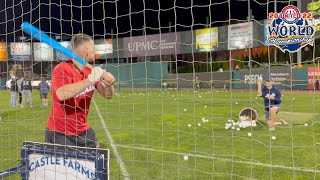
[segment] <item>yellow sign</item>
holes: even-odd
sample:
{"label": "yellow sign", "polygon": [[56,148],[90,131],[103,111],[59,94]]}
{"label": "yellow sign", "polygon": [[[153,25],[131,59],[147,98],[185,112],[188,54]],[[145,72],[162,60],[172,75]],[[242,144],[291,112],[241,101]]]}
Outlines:
{"label": "yellow sign", "polygon": [[7,44],[4,42],[0,42],[0,61],[7,61]]}
{"label": "yellow sign", "polygon": [[218,46],[218,27],[213,27],[215,28],[209,28],[196,30],[196,48],[200,51],[210,51],[215,50]]}

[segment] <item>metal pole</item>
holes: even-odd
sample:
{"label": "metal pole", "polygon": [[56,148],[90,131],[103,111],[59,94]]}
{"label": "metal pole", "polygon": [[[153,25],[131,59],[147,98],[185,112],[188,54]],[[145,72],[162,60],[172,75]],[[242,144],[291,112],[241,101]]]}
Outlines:
{"label": "metal pole", "polygon": [[[169,65],[169,73],[173,73],[173,67],[172,62],[173,64],[172,60],[172,56],[170,54],[169,62],[170,60]],[[173,32],[171,30],[171,28],[172,23],[170,20],[169,23],[169,33]]]}
{"label": "metal pole", "polygon": [[[277,61],[277,48],[273,48],[274,50],[274,63],[278,62]],[[276,0],[274,0],[274,12],[277,12],[277,5]]]}
{"label": "metal pole", "polygon": [[[302,60],[302,53],[301,48],[298,52],[297,50],[297,63],[300,64],[301,64]],[[301,12],[302,9],[301,0],[297,0],[297,7]],[[303,13],[302,11],[301,13]]]}
{"label": "metal pole", "polygon": [[[209,53],[211,54],[211,43],[209,47],[209,52],[207,52],[206,53],[206,60],[207,68],[206,72],[210,71],[209,70],[209,55],[210,57]],[[209,28],[210,27],[209,22],[209,18],[207,15],[206,20],[206,26]],[[211,35],[210,33],[210,35],[209,38]]]}

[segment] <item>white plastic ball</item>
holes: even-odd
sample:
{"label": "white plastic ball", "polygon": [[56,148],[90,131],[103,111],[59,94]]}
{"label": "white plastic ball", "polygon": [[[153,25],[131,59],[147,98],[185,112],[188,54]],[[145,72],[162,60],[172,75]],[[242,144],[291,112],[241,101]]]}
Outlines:
{"label": "white plastic ball", "polygon": [[248,136],[252,136],[252,133],[248,133]]}
{"label": "white plastic ball", "polygon": [[188,127],[191,127],[191,124],[188,124]]}
{"label": "white plastic ball", "polygon": [[186,154],[183,158],[184,160],[188,160],[188,156]]}
{"label": "white plastic ball", "polygon": [[272,136],[271,139],[274,140],[277,138],[274,136]]}

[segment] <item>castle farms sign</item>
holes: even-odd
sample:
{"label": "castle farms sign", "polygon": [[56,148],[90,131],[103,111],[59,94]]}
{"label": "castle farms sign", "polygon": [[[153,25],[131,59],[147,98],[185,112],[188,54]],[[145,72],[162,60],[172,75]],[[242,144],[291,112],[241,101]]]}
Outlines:
{"label": "castle farms sign", "polygon": [[152,56],[166,55],[175,54],[179,54],[180,52],[180,33],[167,33],[163,34],[151,35],[124,38],[123,40],[124,48],[124,55],[127,57],[131,57]]}

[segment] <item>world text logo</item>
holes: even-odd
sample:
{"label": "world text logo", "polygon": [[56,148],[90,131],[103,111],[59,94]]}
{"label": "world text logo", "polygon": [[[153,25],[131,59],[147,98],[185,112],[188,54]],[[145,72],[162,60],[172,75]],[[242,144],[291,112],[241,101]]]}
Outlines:
{"label": "world text logo", "polygon": [[273,45],[279,48],[283,52],[287,51],[292,53],[297,51],[306,46],[309,45],[313,46],[314,42],[314,37],[315,29],[311,23],[312,17],[312,13],[300,13],[299,9],[294,6],[290,5],[285,7],[284,7],[280,13],[269,13],[269,17],[270,24],[267,24],[267,42],[269,45]]}

